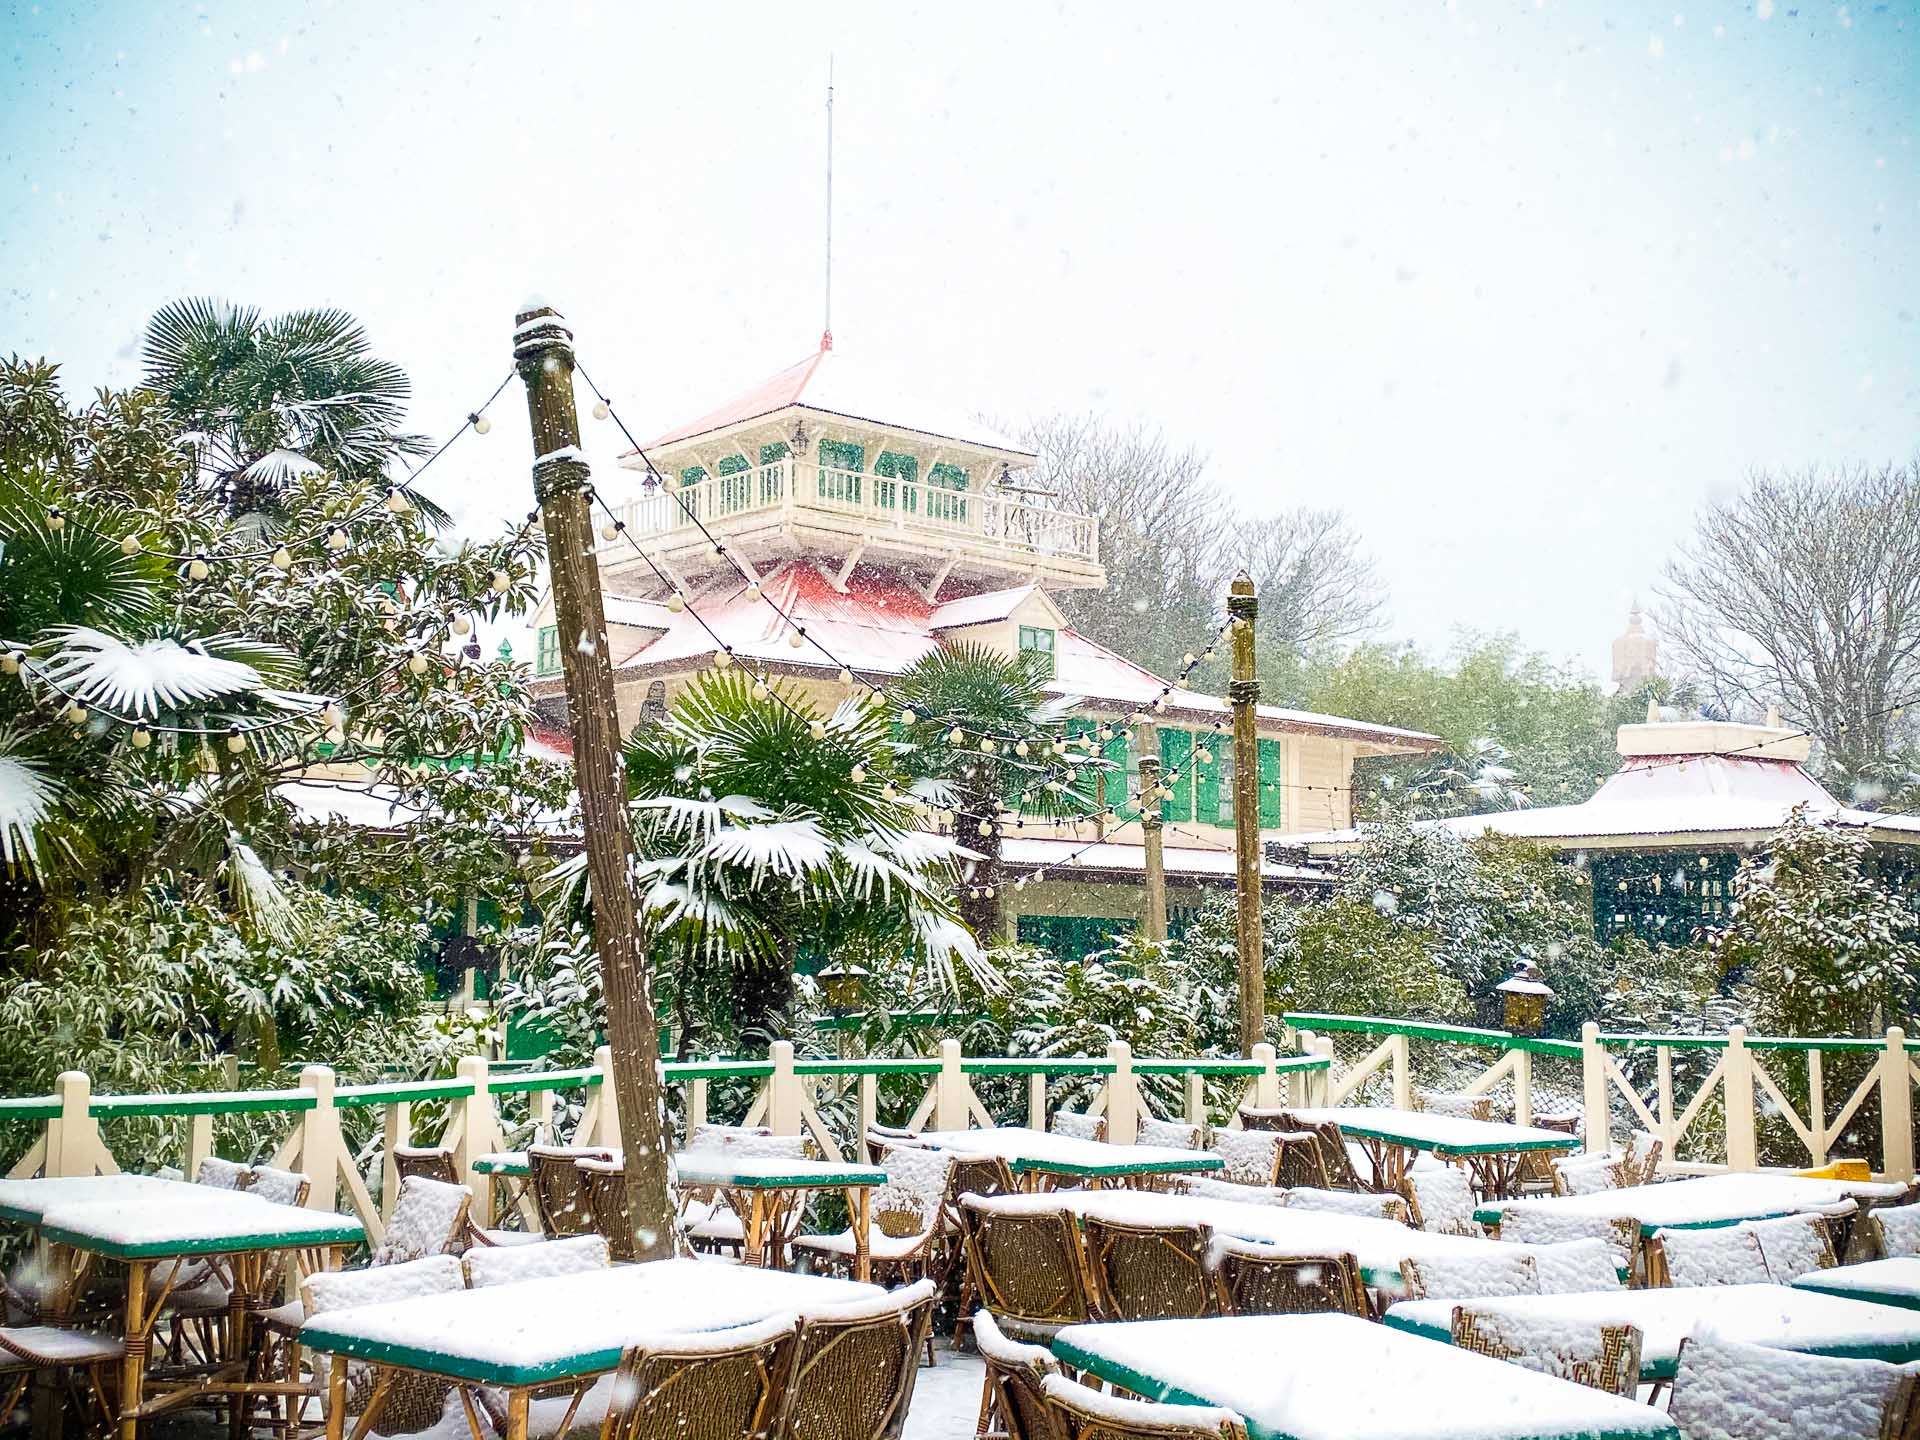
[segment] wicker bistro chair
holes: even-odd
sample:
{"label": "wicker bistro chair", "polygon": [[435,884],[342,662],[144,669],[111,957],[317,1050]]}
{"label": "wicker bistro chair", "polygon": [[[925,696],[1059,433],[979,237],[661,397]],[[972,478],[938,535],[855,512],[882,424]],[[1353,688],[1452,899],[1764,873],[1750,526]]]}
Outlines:
{"label": "wicker bistro chair", "polygon": [[1434,1114],[1489,1122],[1494,1119],[1493,1099],[1490,1095],[1445,1092],[1416,1087],[1413,1093],[1414,1109]]}
{"label": "wicker bistro chair", "polygon": [[1838,1264],[1825,1216],[1800,1214],[1709,1229],[1658,1230],[1646,1243],[1649,1285],[1692,1286],[1761,1283],[1787,1284],[1805,1274]]}
{"label": "wicker bistro chair", "polygon": [[1572,1241],[1527,1246],[1524,1251],[1536,1261],[1539,1294],[1592,1293],[1626,1288],[1610,1244],[1598,1237]]}
{"label": "wicker bistro chair", "polygon": [[582,1178],[575,1162],[583,1158],[611,1161],[616,1157],[605,1148],[533,1146],[528,1148],[531,1187],[543,1231],[552,1238],[593,1232],[593,1220],[584,1194]]}
{"label": "wicker bistro chair", "polygon": [[1046,1407],[1043,1388],[1046,1378],[1061,1374],[1060,1367],[1048,1348],[1006,1339],[990,1310],[981,1310],[975,1318],[974,1335],[986,1370],[975,1440],[994,1435],[999,1440],[1059,1440],[1060,1428]]}
{"label": "wicker bistro chair", "polygon": [[478,1290],[505,1283],[561,1275],[589,1273],[609,1267],[613,1259],[610,1244],[599,1235],[569,1237],[528,1246],[500,1247],[476,1247],[468,1251],[461,1264],[467,1289]]}
{"label": "wicker bistro chair", "polygon": [[1042,1391],[1049,1415],[1055,1419],[1060,1440],[1247,1440],[1248,1432],[1244,1421],[1237,1413],[1219,1407],[1146,1402],[1112,1396],[1056,1374],[1042,1381]]}
{"label": "wicker bistro chair", "polygon": [[1486,1255],[1407,1257],[1400,1262],[1400,1272],[1411,1299],[1473,1299],[1505,1297],[1540,1293],[1538,1265],[1532,1253],[1518,1252],[1508,1255],[1496,1253]]}
{"label": "wicker bistro chair", "polygon": [[791,1321],[781,1319],[714,1333],[710,1339],[636,1346],[625,1351],[612,1386],[613,1399],[601,1432],[602,1440],[731,1440],[773,1436],[781,1420],[797,1336]]}
{"label": "wicker bistro chair", "polygon": [[1409,1170],[1403,1180],[1402,1196],[1407,1201],[1413,1225],[1429,1232],[1483,1238],[1486,1232],[1475,1218],[1475,1198],[1467,1171],[1454,1166],[1441,1166],[1430,1169]]}
{"label": "wicker bistro chair", "polygon": [[1049,1128],[1052,1133],[1079,1139],[1097,1141],[1105,1139],[1106,1122],[1105,1117],[1057,1109],[1049,1119]]}
{"label": "wicker bistro chair", "polygon": [[1207,1126],[1159,1119],[1147,1115],[1139,1121],[1136,1143],[1145,1146],[1196,1151],[1204,1148],[1207,1137]]}
{"label": "wicker bistro chair", "polygon": [[[175,1259],[156,1268],[155,1281],[174,1286],[164,1309],[167,1328],[166,1355],[175,1364],[192,1358],[210,1363],[224,1348],[230,1297],[230,1272],[217,1260]],[[207,1156],[197,1170],[200,1184],[252,1193],[269,1202],[294,1206],[304,1206],[311,1192],[312,1180],[305,1174],[267,1166],[245,1166]]]}
{"label": "wicker bistro chair", "polygon": [[243,1179],[249,1167],[243,1163],[226,1160],[216,1156],[207,1156],[201,1160],[196,1170],[194,1183],[217,1189],[237,1190],[243,1188]]}
{"label": "wicker bistro chair", "polygon": [[1073,1217],[1064,1210],[994,1210],[969,1195],[960,1204],[970,1291],[994,1313],[1004,1332],[1023,1340],[1048,1340],[1063,1326],[1092,1320],[1093,1308],[1080,1237]]}
{"label": "wicker bistro chair", "polygon": [[[442,1254],[405,1262],[346,1271],[316,1272],[302,1286],[303,1313],[309,1317],[339,1309],[462,1290],[464,1277],[460,1259]],[[447,1380],[413,1372],[386,1370],[356,1360],[348,1366],[345,1416],[360,1416],[369,1430],[386,1436],[426,1431],[440,1420],[452,1386]]]}
{"label": "wicker bistro chair", "polygon": [[799,1323],[778,1434],[780,1440],[899,1440],[915,1386],[920,1352],[928,1343],[937,1291],[932,1282],[924,1279],[866,1304],[840,1307],[826,1314],[803,1317]]}
{"label": "wicker bistro chair", "polygon": [[[66,1379],[63,1413],[76,1416],[96,1408],[104,1429],[111,1431],[118,1419],[117,1408],[108,1399],[107,1374],[125,1355],[124,1341],[115,1336],[50,1325],[0,1326],[0,1427],[5,1424],[38,1374],[60,1374]],[[87,1389],[79,1388],[83,1377]]]}
{"label": "wicker bistro chair", "polygon": [[1245,1129],[1223,1129],[1215,1132],[1211,1138],[1211,1152],[1222,1160],[1216,1179],[1230,1184],[1249,1186],[1274,1186],[1279,1165],[1279,1152],[1283,1137],[1272,1131]]}
{"label": "wicker bistro chair", "polygon": [[1103,1322],[1205,1317],[1220,1314],[1218,1287],[1211,1263],[1213,1232],[1207,1225],[1121,1223],[1087,1215],[1080,1222],[1095,1314]]}
{"label": "wicker bistro chair", "polygon": [[397,1183],[415,1175],[449,1184],[461,1183],[453,1152],[450,1148],[406,1147],[397,1145],[392,1153]]}
{"label": "wicker bistro chair", "polygon": [[[955,1161],[945,1152],[898,1145],[884,1152],[879,1163],[889,1180],[872,1193],[870,1213],[869,1260],[876,1277],[908,1281],[938,1274],[944,1280],[951,1232],[946,1217],[948,1188]],[[856,1246],[851,1228],[831,1234],[798,1236],[792,1248],[808,1257],[814,1268],[850,1271]]]}
{"label": "wicker bistro chair", "polygon": [[1292,1209],[1328,1212],[1389,1220],[1409,1226],[1413,1224],[1411,1208],[1405,1198],[1398,1194],[1382,1194],[1301,1187],[1288,1191],[1287,1207]]}
{"label": "wicker bistro chair", "polygon": [[1688,1440],[1801,1440],[1815,1432],[1825,1440],[1910,1440],[1920,1433],[1920,1378],[1911,1364],[1898,1366],[1875,1360],[1834,1358],[1746,1343],[1697,1332],[1681,1341],[1669,1413]]}
{"label": "wicker bistro chair", "polygon": [[[1336,1122],[1307,1122],[1286,1109],[1267,1112],[1277,1117],[1276,1129],[1315,1136],[1326,1177],[1325,1185],[1329,1188],[1359,1191],[1371,1190],[1371,1186],[1363,1182],[1354,1167],[1344,1134]],[[1243,1119],[1248,1112],[1242,1109]]]}
{"label": "wicker bistro chair", "polygon": [[1373,1319],[1373,1310],[1357,1259],[1349,1253],[1303,1255],[1278,1247],[1225,1237],[1215,1239],[1213,1253],[1222,1307],[1226,1313],[1244,1315],[1341,1313]]}
{"label": "wicker bistro chair", "polygon": [[295,1206],[305,1205],[312,1188],[312,1180],[304,1174],[265,1166],[248,1167],[242,1176],[238,1188],[247,1191],[273,1203]]}
{"label": "wicker bistro chair", "polygon": [[1498,1308],[1460,1305],[1453,1309],[1451,1328],[1453,1343],[1458,1347],[1628,1399],[1636,1399],[1640,1379],[1642,1334],[1635,1326],[1623,1323],[1570,1327],[1562,1320],[1544,1324],[1532,1317]]}
{"label": "wicker bistro chair", "polygon": [[1283,1108],[1265,1108],[1243,1105],[1237,1111],[1243,1129],[1251,1131],[1295,1130],[1299,1127],[1291,1122],[1290,1112]]}
{"label": "wicker bistro chair", "polygon": [[1821,1215],[1797,1214],[1751,1223],[1771,1280],[1779,1284],[1788,1284],[1806,1274],[1835,1267],[1839,1263],[1832,1237],[1831,1220]]}
{"label": "wicker bistro chair", "polygon": [[1521,1203],[1504,1211],[1496,1229],[1496,1239],[1528,1245],[1546,1245],[1596,1237],[1606,1242],[1618,1267],[1631,1273],[1636,1271],[1641,1254],[1641,1234],[1639,1222],[1632,1216],[1624,1215],[1611,1217],[1561,1214],[1546,1208]]}
{"label": "wicker bistro chair", "polygon": [[1868,1211],[1864,1219],[1875,1257],[1920,1256],[1920,1203],[1897,1206],[1881,1207]]}
{"label": "wicker bistro chair", "polygon": [[[589,1219],[590,1237],[600,1240],[609,1250],[613,1259],[627,1263],[639,1260],[635,1231],[627,1198],[623,1160],[584,1157],[574,1162],[578,1174],[579,1194]],[[548,1244],[565,1243],[557,1240]]]}
{"label": "wicker bistro chair", "polygon": [[1173,1191],[1201,1198],[1282,1207],[1287,1205],[1290,1192],[1283,1187],[1251,1184],[1240,1184],[1204,1175],[1179,1175],[1174,1177]]}

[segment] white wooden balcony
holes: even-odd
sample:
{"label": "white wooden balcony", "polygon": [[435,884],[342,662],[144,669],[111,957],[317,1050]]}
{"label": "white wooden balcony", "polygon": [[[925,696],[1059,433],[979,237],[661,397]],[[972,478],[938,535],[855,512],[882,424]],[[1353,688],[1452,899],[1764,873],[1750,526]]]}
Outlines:
{"label": "white wooden balcony", "polygon": [[[798,468],[784,460],[667,488],[615,505],[615,514],[647,555],[692,574],[712,552],[703,531],[750,554],[764,546],[771,550],[908,561],[991,578],[1030,577],[1063,589],[1104,585],[1095,519],[995,494],[803,463]],[[602,565],[611,572],[642,565],[623,538],[598,543]]]}

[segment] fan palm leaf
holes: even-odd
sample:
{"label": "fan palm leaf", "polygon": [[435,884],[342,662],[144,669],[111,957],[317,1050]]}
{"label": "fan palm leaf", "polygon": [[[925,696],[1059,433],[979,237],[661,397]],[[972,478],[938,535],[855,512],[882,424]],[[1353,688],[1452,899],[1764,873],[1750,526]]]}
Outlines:
{"label": "fan palm leaf", "polygon": [[0,855],[9,870],[37,871],[39,860],[37,837],[41,827],[50,819],[64,789],[44,763],[24,753],[17,736],[0,731]]}
{"label": "fan palm leaf", "polygon": [[231,646],[255,657],[272,656],[291,668],[293,657],[268,646],[228,635],[188,640],[185,644],[165,636],[129,642],[86,625],[57,628],[50,636],[51,648],[41,667],[50,680],[83,702],[134,716],[157,717],[161,712],[265,690],[265,679],[254,663],[221,652]]}

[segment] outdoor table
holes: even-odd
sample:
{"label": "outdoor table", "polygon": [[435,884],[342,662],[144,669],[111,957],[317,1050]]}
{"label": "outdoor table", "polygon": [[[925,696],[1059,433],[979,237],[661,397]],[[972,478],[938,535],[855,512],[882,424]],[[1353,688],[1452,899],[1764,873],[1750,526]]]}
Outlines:
{"label": "outdoor table", "polygon": [[1920,1313],[1788,1286],[1758,1285],[1679,1287],[1473,1300],[1409,1300],[1392,1305],[1384,1318],[1388,1327],[1431,1339],[1451,1341],[1451,1316],[1457,1304],[1567,1321],[1634,1324],[1643,1334],[1641,1378],[1648,1382],[1673,1378],[1680,1342],[1698,1327],[1710,1327],[1727,1338],[1829,1357],[1878,1359],[1900,1364],[1920,1359]]}
{"label": "outdoor table", "polygon": [[720,1190],[744,1227],[744,1261],[747,1266],[779,1265],[783,1257],[787,1224],[812,1189],[836,1189],[845,1192],[855,1247],[854,1278],[863,1282],[870,1276],[869,1231],[871,1188],[887,1183],[887,1172],[876,1166],[773,1156],[735,1155],[724,1149],[677,1152],[673,1160],[680,1184]]}
{"label": "outdoor table", "polygon": [[1514,1194],[1524,1153],[1573,1151],[1581,1147],[1579,1139],[1562,1131],[1425,1112],[1376,1107],[1344,1107],[1328,1109],[1289,1109],[1289,1114],[1309,1123],[1332,1123],[1361,1146],[1372,1164],[1375,1190],[1398,1193],[1415,1156],[1424,1150],[1440,1160],[1467,1166],[1476,1192],[1481,1198],[1502,1198]]}
{"label": "outdoor table", "polygon": [[[321,1268],[339,1251],[365,1239],[360,1222],[331,1213],[273,1203],[247,1193],[137,1176],[0,1181],[0,1215],[34,1227],[61,1279],[57,1288],[63,1297],[77,1296],[94,1261],[104,1258],[122,1263],[126,1273],[119,1434],[133,1440],[141,1421],[211,1395],[233,1396],[296,1393],[302,1386],[249,1375],[251,1317],[269,1304],[280,1275],[273,1259],[290,1251],[304,1270]],[[160,1261],[205,1258],[217,1267],[228,1290],[228,1355],[202,1373],[156,1380],[156,1393],[148,1397],[148,1356],[154,1329],[187,1266],[173,1265],[157,1284],[150,1275]],[[236,1427],[243,1417],[242,1407],[234,1406]]]}
{"label": "outdoor table", "polygon": [[1478,1440],[1678,1440],[1679,1432],[1664,1411],[1470,1352],[1442,1346],[1344,1314],[1229,1317],[1076,1325],[1060,1330],[1051,1347],[1065,1363],[1152,1400],[1227,1407],[1245,1418],[1253,1440],[1418,1440],[1422,1437],[1474,1437]]}
{"label": "outdoor table", "polygon": [[929,1131],[916,1138],[929,1148],[1004,1158],[1025,1189],[1035,1190],[1064,1178],[1098,1187],[1109,1185],[1130,1186],[1150,1177],[1219,1170],[1222,1166],[1220,1158],[1207,1152],[1164,1147],[1111,1144],[1021,1127],[999,1127],[950,1131]]}
{"label": "outdoor table", "polygon": [[1058,1190],[1045,1193],[985,1198],[974,1203],[998,1213],[1036,1213],[1059,1212],[1138,1224],[1206,1224],[1218,1235],[1279,1247],[1295,1255],[1353,1254],[1360,1268],[1363,1284],[1392,1293],[1405,1293],[1400,1266],[1405,1259],[1514,1255],[1535,1248],[1485,1239],[1423,1231],[1383,1218],[1156,1192]]}
{"label": "outdoor table", "polygon": [[348,1363],[353,1360],[440,1377],[457,1386],[490,1385],[507,1391],[506,1440],[526,1440],[531,1391],[572,1381],[580,1390],[618,1366],[623,1350],[638,1343],[683,1341],[690,1334],[752,1324],[789,1312],[810,1313],[874,1297],[882,1292],[868,1284],[702,1261],[674,1259],[442,1293],[330,1311],[308,1320],[301,1330],[302,1346],[332,1355],[328,1386],[327,1434],[330,1440],[343,1440]]}
{"label": "outdoor table", "polygon": [[1506,1210],[1516,1208],[1539,1209],[1550,1213],[1608,1218],[1631,1216],[1639,1222],[1644,1237],[1660,1229],[1713,1228],[1742,1222],[1808,1212],[1836,1215],[1852,1215],[1857,1200],[1896,1199],[1907,1189],[1898,1183],[1828,1180],[1781,1174],[1728,1173],[1597,1191],[1581,1195],[1532,1198],[1484,1204],[1476,1212],[1476,1220],[1497,1225]]}
{"label": "outdoor table", "polygon": [[1808,1273],[1793,1281],[1794,1286],[1802,1289],[1916,1311],[1920,1311],[1920,1257],[1902,1256],[1871,1261]]}

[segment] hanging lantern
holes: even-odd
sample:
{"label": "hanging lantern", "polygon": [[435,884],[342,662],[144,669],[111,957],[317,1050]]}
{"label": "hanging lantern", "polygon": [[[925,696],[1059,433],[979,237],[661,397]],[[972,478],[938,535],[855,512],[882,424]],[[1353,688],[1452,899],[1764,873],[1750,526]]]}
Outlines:
{"label": "hanging lantern", "polygon": [[1516,963],[1512,976],[1494,988],[1502,997],[1504,1026],[1516,1034],[1538,1034],[1544,1027],[1546,1005],[1555,993],[1542,980],[1537,965],[1529,958],[1523,958]]}
{"label": "hanging lantern", "polygon": [[837,961],[816,973],[816,980],[820,985],[829,1008],[835,1016],[843,1016],[863,1007],[865,985],[870,971],[857,964],[844,964]]}

